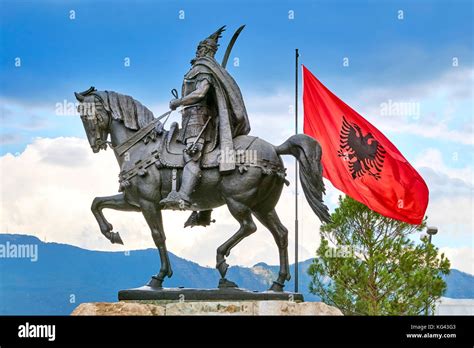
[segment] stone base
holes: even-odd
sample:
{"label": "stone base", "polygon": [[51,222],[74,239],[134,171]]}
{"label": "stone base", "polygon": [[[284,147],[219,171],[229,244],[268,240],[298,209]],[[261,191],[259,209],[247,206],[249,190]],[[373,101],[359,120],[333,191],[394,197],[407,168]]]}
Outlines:
{"label": "stone base", "polygon": [[342,315],[340,310],[321,302],[304,302],[300,303],[285,301],[228,301],[202,302],[178,302],[156,301],[141,301],[139,302],[97,303],[85,303],[81,304],[73,311],[71,315],[130,316],[136,315],[145,316],[216,315],[276,315],[281,316],[304,315]]}
{"label": "stone base", "polygon": [[138,288],[119,291],[118,297],[119,301],[128,300],[157,300],[180,301],[264,301],[273,300],[303,302],[304,300],[303,295],[299,293],[266,291],[260,292],[237,288],[205,289],[183,288],[164,288],[158,289],[147,286]]}

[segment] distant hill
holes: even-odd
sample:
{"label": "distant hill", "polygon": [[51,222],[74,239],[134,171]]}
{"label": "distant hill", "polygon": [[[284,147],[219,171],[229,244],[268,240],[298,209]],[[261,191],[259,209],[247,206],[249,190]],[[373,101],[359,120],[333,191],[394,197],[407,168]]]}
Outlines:
{"label": "distant hill", "polygon": [[474,276],[470,274],[460,271],[456,269],[451,269],[450,275],[443,277],[447,283],[447,290],[443,297],[458,299],[474,299]]}
{"label": "distant hill", "polygon": [[[144,285],[159,268],[159,256],[155,249],[131,251],[127,256],[124,252],[109,252],[85,250],[71,245],[54,243],[45,243],[32,236],[7,234],[0,234],[0,245],[13,244],[29,244],[38,245],[38,261],[32,262],[26,258],[0,258],[0,315],[67,315],[81,302],[116,302],[118,290],[136,287]],[[214,268],[204,267],[169,253],[174,273],[172,279],[167,279],[165,285],[169,287],[190,287],[213,288],[218,284],[219,274]],[[266,290],[278,274],[278,266],[271,266],[264,263],[260,263],[250,268],[237,266],[229,268],[228,277],[237,283],[240,287],[258,291]],[[447,278],[448,290],[444,296],[454,298],[474,298],[474,276],[453,269]],[[317,301],[318,297],[309,293],[308,286],[310,279],[306,271],[312,260],[310,259],[299,263],[300,290],[304,295],[306,301]],[[293,279],[287,283],[286,289],[293,290]]]}

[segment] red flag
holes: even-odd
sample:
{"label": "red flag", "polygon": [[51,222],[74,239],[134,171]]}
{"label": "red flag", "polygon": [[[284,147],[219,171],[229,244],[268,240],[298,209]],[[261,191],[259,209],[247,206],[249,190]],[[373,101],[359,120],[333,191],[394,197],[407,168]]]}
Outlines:
{"label": "red flag", "polygon": [[304,133],[313,137],[322,145],[322,153],[323,175],[337,188],[349,196],[382,215],[412,224],[421,224],[427,207],[429,194],[427,186],[423,179],[398,150],[381,132],[325,87],[307,68],[303,66],[304,89],[303,93],[304,115]]}

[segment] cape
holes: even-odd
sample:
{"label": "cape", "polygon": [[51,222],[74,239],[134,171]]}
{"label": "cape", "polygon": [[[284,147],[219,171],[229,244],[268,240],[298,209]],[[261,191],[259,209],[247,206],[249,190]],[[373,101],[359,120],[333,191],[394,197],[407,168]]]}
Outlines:
{"label": "cape", "polygon": [[247,135],[250,131],[250,125],[247,113],[241,92],[236,82],[231,76],[215,59],[208,57],[202,57],[195,61],[193,68],[200,72],[207,71],[212,75],[215,89],[217,103],[219,122],[219,136],[221,155],[224,160],[220,162],[219,168],[221,172],[231,171],[235,169],[235,160],[233,154],[233,138],[240,135]]}
{"label": "cape", "polygon": [[[217,94],[218,100],[226,100],[228,105],[224,108],[220,109],[222,105],[218,105],[219,116],[220,118],[227,117],[230,122],[232,134],[232,138],[241,135],[248,135],[251,129],[247,113],[242,95],[240,89],[235,81],[232,77],[215,59],[208,57],[203,57],[196,60],[194,67],[203,66],[210,71],[216,83],[215,88]],[[220,98],[220,94],[224,95],[224,99]]]}

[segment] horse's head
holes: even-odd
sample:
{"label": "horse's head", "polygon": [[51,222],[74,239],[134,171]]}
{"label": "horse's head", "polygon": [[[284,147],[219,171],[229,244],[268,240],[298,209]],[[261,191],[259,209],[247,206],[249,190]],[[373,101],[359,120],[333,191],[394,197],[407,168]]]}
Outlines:
{"label": "horse's head", "polygon": [[98,152],[102,149],[107,150],[107,140],[110,129],[112,118],[111,112],[107,110],[103,101],[99,94],[95,93],[96,91],[94,87],[92,87],[88,90],[80,93],[75,92],[76,99],[80,102],[78,109],[89,143],[94,153]]}

